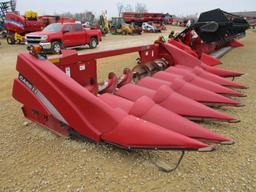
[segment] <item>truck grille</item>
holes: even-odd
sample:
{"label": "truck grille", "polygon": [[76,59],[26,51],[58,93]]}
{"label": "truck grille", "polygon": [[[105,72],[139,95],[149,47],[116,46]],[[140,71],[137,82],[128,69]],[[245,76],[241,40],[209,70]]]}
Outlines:
{"label": "truck grille", "polygon": [[27,40],[27,43],[32,44],[38,44],[42,41],[31,40]]}
{"label": "truck grille", "polygon": [[42,40],[41,41],[41,36],[26,36],[26,42],[29,44],[39,44]]}
{"label": "truck grille", "polygon": [[37,39],[41,40],[41,37],[39,36],[27,36],[28,39]]}

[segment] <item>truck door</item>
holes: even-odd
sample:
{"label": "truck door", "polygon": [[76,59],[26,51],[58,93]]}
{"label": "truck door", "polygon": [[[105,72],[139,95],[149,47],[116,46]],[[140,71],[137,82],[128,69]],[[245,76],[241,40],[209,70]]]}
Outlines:
{"label": "truck door", "polygon": [[82,29],[82,26],[79,22],[78,24],[74,24],[73,40],[77,46],[80,45],[84,45],[86,42],[86,35],[85,30]]}
{"label": "truck door", "polygon": [[64,26],[63,29],[63,42],[65,47],[67,47],[74,46],[75,44],[73,40],[73,29],[72,24],[68,24]]}

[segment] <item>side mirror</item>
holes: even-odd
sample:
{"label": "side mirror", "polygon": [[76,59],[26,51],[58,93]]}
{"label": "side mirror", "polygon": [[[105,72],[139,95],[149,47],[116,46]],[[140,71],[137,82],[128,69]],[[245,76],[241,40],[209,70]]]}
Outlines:
{"label": "side mirror", "polygon": [[219,27],[218,23],[213,21],[211,22],[209,22],[204,25],[200,27],[200,31],[204,32],[208,32],[213,33],[217,31]]}

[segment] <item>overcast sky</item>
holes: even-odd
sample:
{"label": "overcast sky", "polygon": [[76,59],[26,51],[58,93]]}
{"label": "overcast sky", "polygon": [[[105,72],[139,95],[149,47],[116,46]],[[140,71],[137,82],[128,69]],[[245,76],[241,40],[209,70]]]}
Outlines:
{"label": "overcast sky", "polygon": [[17,0],[17,10],[22,14],[27,10],[31,10],[36,11],[40,14],[48,14],[68,12],[68,11],[73,13],[78,12],[82,12],[86,10],[92,11],[94,14],[99,15],[101,11],[106,9],[108,12],[108,16],[117,16],[117,3],[120,2],[134,6],[137,2],[146,4],[147,8],[149,12],[160,12],[174,14],[180,16],[191,14],[199,13],[205,11],[216,8],[220,8],[224,10],[229,12],[246,11],[256,11],[256,0]]}

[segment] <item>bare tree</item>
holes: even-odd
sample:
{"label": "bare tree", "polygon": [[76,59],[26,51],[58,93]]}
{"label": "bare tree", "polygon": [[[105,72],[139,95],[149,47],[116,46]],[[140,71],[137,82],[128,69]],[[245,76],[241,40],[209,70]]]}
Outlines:
{"label": "bare tree", "polygon": [[118,12],[119,17],[121,17],[121,15],[124,9],[124,4],[123,4],[119,2],[118,4],[117,2],[117,6]]}
{"label": "bare tree", "polygon": [[146,4],[141,3],[137,3],[135,7],[135,12],[136,12],[140,13],[147,12]]}
{"label": "bare tree", "polygon": [[134,10],[132,6],[133,5],[128,4],[124,7],[124,11],[127,12],[133,12]]}
{"label": "bare tree", "polygon": [[[59,15],[63,17],[73,18],[84,23],[85,22],[90,22],[92,25],[95,21],[95,14],[94,16],[93,12],[85,10],[84,12],[79,13],[75,13],[65,12]],[[55,15],[57,15],[56,13]]]}
{"label": "bare tree", "polygon": [[74,18],[74,15],[70,12],[65,12],[59,15],[62,17]]}

